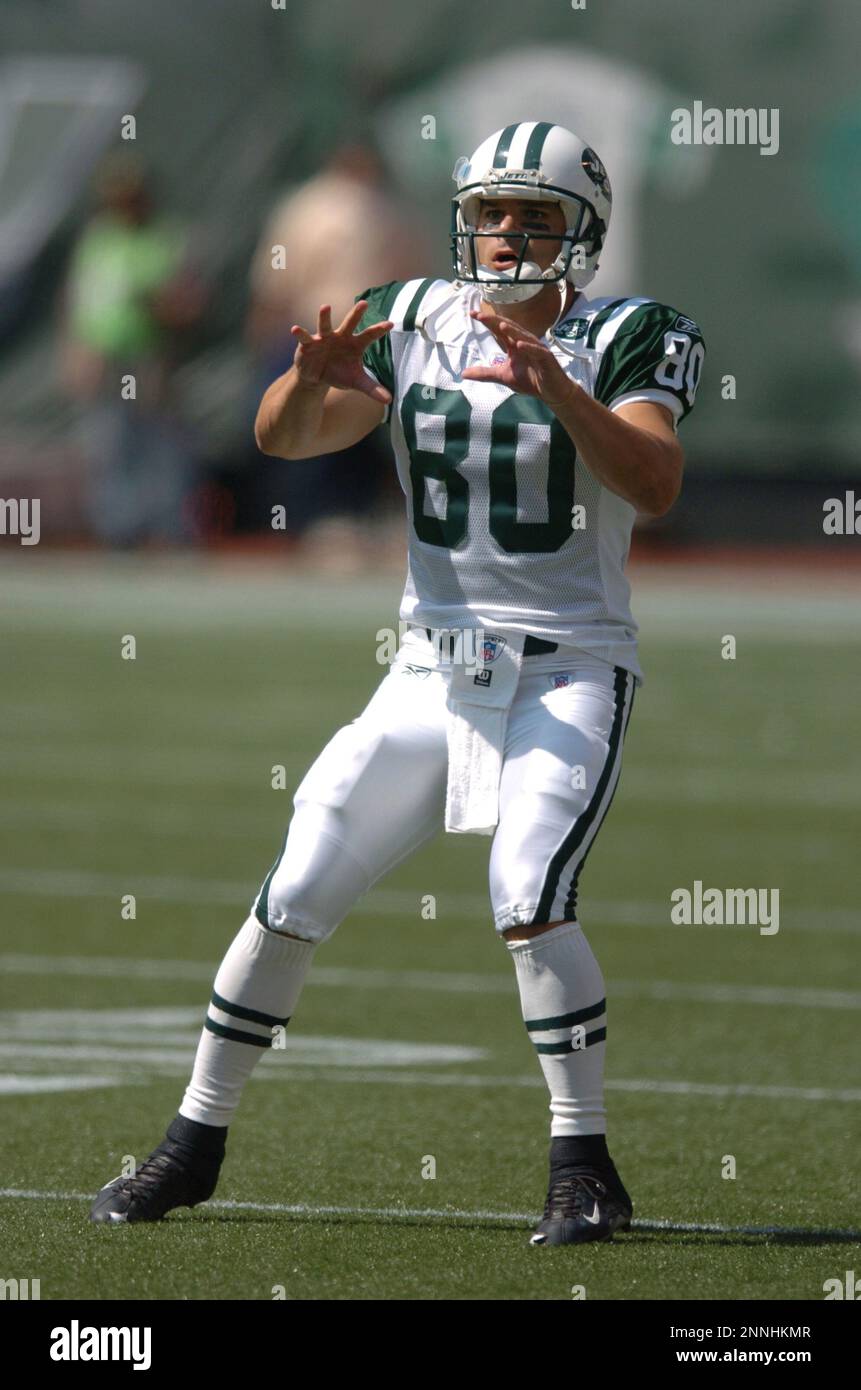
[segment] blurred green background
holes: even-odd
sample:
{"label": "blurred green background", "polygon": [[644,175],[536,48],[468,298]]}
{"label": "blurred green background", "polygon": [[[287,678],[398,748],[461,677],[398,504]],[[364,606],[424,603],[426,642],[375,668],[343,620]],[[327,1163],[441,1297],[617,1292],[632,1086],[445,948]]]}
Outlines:
{"label": "blurred green background", "polygon": [[[54,344],[56,295],[87,208],[89,179],[105,149],[115,148],[119,116],[133,111],[137,120],[136,150],[152,167],[163,202],[194,226],[195,245],[213,288],[210,309],[176,380],[208,464],[241,492],[248,474],[250,365],[240,326],[247,308],[249,261],[276,198],[311,177],[346,138],[371,138],[383,154],[392,188],[420,216],[434,254],[413,273],[449,276],[448,223],[453,159],[510,119],[551,119],[571,124],[603,154],[616,191],[607,262],[594,293],[642,293],[667,301],[701,322],[709,350],[697,408],[684,433],[693,488],[668,525],[680,539],[743,533],[752,539],[821,540],[823,485],[861,475],[861,184],[857,177],[861,140],[861,9],[849,0],[756,0],[589,3],[581,10],[557,0],[464,5],[432,0],[411,8],[392,0],[333,6],[296,0],[277,10],[261,0],[156,0],[92,5],[76,0],[4,0],[0,17],[0,475],[6,495],[34,474],[63,477],[71,406],[57,389]],[[769,156],[750,146],[677,147],[670,140],[672,110],[696,102],[723,110],[738,107],[779,111],[779,149]],[[736,398],[722,398],[724,375],[734,375]]]}

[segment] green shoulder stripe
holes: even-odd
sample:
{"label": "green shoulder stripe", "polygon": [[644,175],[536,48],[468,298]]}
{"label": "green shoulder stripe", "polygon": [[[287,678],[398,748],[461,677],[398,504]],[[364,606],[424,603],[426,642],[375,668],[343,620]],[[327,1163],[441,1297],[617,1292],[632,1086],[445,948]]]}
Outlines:
{"label": "green shoulder stripe", "polygon": [[403,326],[403,331],[414,331],[416,317],[423,298],[434,281],[431,277],[423,280],[417,289],[404,315]]}
{"label": "green shoulder stripe", "polygon": [[603,308],[595,317],[590,326],[587,337],[586,346],[591,349],[595,349],[595,341],[598,334],[606,321],[614,311],[625,302],[622,298],[612,301]]}
{"label": "green shoulder stripe", "polygon": [[[393,281],[380,286],[370,287],[355,297],[354,304],[363,298],[369,302],[355,331],[360,331],[390,318],[394,303],[405,282]],[[394,377],[390,335],[388,331],[368,347],[363,355],[364,364],[377,381],[394,395]]]}

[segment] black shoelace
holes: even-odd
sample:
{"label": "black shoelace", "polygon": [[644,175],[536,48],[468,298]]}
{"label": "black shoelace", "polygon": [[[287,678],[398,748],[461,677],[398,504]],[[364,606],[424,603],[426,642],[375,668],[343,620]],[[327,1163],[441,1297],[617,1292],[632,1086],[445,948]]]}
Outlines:
{"label": "black shoelace", "polygon": [[176,1161],[167,1155],[158,1153],[150,1156],[138,1167],[132,1179],[126,1181],[138,1181],[145,1187],[155,1186],[169,1170],[176,1171]]}
{"label": "black shoelace", "polygon": [[552,1217],[560,1217],[566,1219],[574,1219],[581,1215],[585,1206],[607,1198],[607,1189],[603,1183],[597,1179],[583,1174],[575,1174],[555,1180],[551,1186],[544,1212],[545,1219]]}

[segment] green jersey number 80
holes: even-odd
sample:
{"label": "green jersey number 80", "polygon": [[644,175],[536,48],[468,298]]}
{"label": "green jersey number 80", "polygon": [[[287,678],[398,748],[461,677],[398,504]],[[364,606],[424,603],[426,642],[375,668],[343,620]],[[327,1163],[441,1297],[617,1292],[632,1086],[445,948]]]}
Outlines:
{"label": "green jersey number 80", "polygon": [[[572,534],[576,452],[569,436],[553,413],[535,397],[511,395],[492,412],[490,423],[489,478],[489,533],[506,553],[544,553],[557,551]],[[460,389],[431,388],[414,382],[402,400],[400,411],[410,462],[414,527],[419,540],[448,549],[456,547],[467,533],[470,492],[468,481],[459,470],[470,450],[471,404]],[[547,521],[529,522],[518,519],[516,464],[519,424],[544,425],[549,436]],[[444,422],[444,443],[442,452],[423,449],[418,446],[416,415],[420,413],[441,416]],[[426,482],[429,478],[438,480],[444,488],[445,518],[425,514]]]}

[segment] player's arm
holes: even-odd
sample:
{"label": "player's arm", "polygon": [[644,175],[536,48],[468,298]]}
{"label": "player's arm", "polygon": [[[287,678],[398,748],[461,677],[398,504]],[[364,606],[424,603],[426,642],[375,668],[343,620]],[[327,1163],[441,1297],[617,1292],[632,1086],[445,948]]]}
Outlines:
{"label": "player's arm", "polygon": [[570,382],[570,396],[552,409],[577,448],[578,456],[601,484],[624,499],[646,516],[661,516],[670,509],[680,492],[684,460],[683,448],[675,434],[672,413],[667,407],[653,402],[628,403],[613,411],[594,400],[575,383]]}
{"label": "player's arm", "polygon": [[472,311],[472,315],[486,325],[509,356],[490,366],[471,367],[463,372],[464,378],[493,381],[537,397],[552,409],[573,442],[580,459],[601,484],[647,516],[661,516],[672,506],[680,491],[685,456],[675,433],[676,424],[693,406],[705,349],[697,325],[667,306],[648,303],[614,341],[599,370],[593,397],[564,372],[548,345],[513,321],[486,311]]}
{"label": "player's arm", "polygon": [[269,386],[263,397],[255,421],[255,440],[263,453],[288,459],[307,458],[345,449],[370,433],[383,419],[392,394],[369,375],[362,362],[364,352],[393,326],[387,319],[356,334],[353,330],[367,307],[367,301],[359,300],[334,331],[331,324],[331,306],[320,307],[317,335],[295,324],[291,331],[300,339],[293,366]]}

